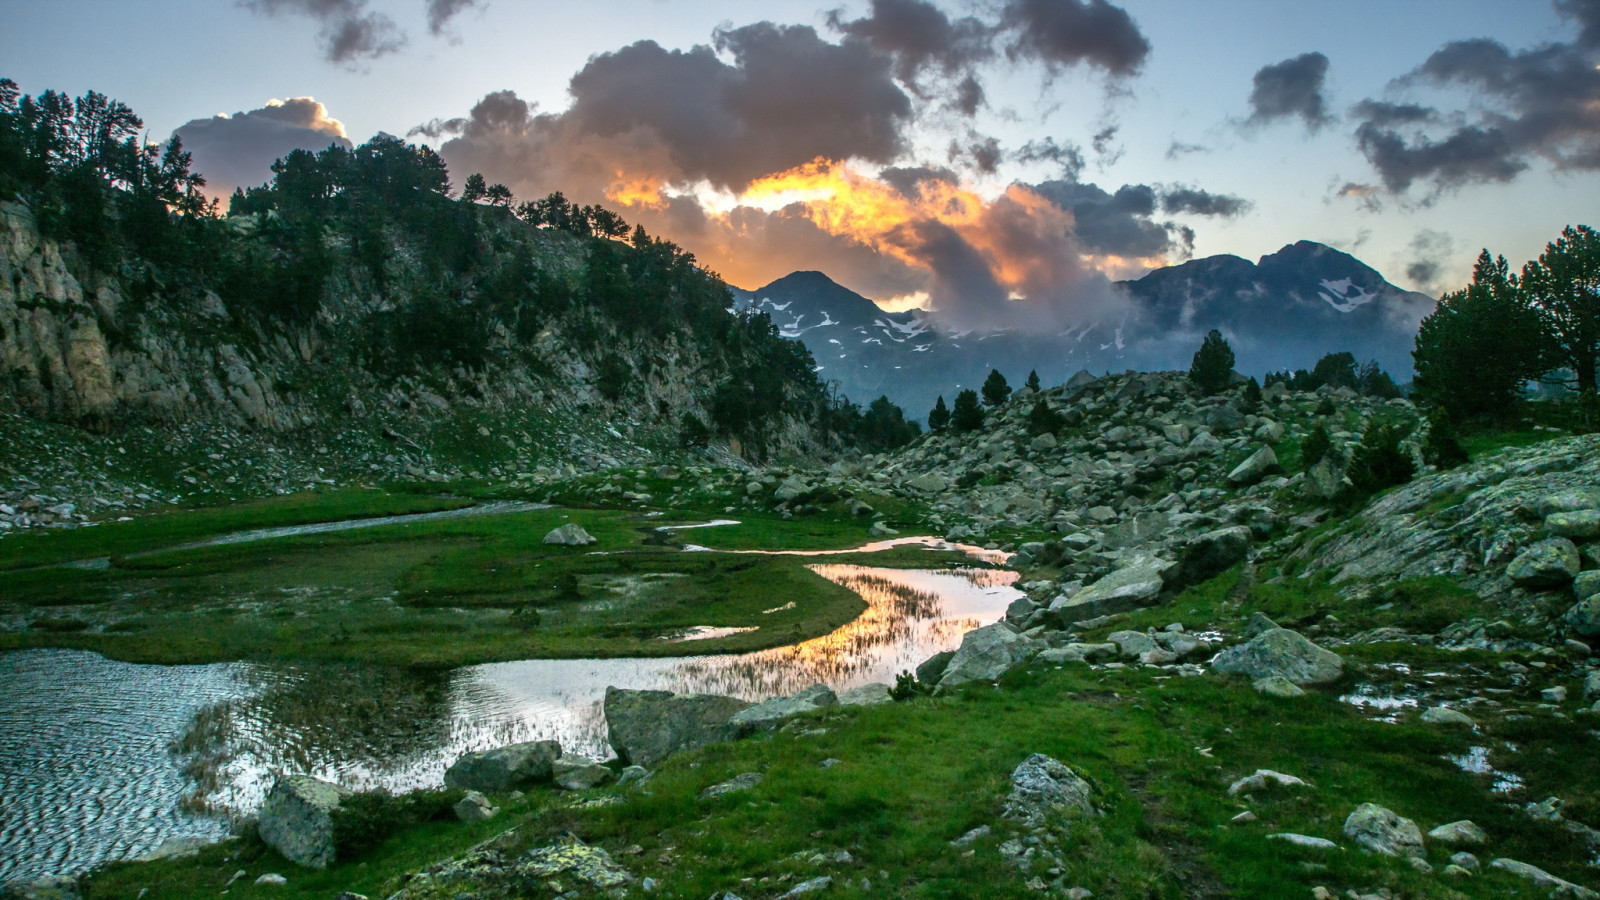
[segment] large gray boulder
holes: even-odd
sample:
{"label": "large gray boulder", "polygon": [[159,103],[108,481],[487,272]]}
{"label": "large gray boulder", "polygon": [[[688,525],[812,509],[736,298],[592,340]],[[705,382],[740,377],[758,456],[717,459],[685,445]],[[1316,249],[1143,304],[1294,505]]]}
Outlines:
{"label": "large gray boulder", "polygon": [[1012,667],[1026,661],[1036,650],[1034,642],[1024,637],[1005,625],[999,623],[967,632],[964,636],[961,644],[942,674],[938,683],[942,687],[951,687],[971,681],[997,679]]}
{"label": "large gray boulder", "polygon": [[850,689],[838,694],[838,703],[842,706],[868,706],[879,705],[893,702],[890,686],[884,683],[872,682]]}
{"label": "large gray boulder", "polygon": [[1425,859],[1426,855],[1421,830],[1414,821],[1403,817],[1386,808],[1370,803],[1363,803],[1346,818],[1343,829],[1345,835],[1367,850],[1385,855]]}
{"label": "large gray boulder", "polygon": [[1297,685],[1320,684],[1337,680],[1342,674],[1343,661],[1337,654],[1318,646],[1297,632],[1282,628],[1274,628],[1266,631],[1244,644],[1227,649],[1218,655],[1211,664],[1213,671],[1223,674],[1243,675],[1254,680],[1279,676]]}
{"label": "large gray boulder", "polygon": [[730,717],[729,724],[739,735],[773,730],[790,717],[836,705],[840,702],[834,691],[822,684],[816,684],[792,695],[770,699],[739,711]]}
{"label": "large gray boulder", "polygon": [[604,702],[609,744],[626,763],[652,768],[674,753],[734,738],[737,734],[729,722],[733,715],[751,706],[749,702],[732,697],[700,694],[673,694],[667,691],[633,690],[607,687]]}
{"label": "large gray boulder", "polygon": [[1541,498],[1538,504],[1537,511],[1540,516],[1547,517],[1556,513],[1600,509],[1600,489],[1575,488],[1551,493]]}
{"label": "large gray boulder", "polygon": [[542,543],[569,546],[582,546],[595,543],[597,539],[590,535],[582,526],[575,523],[568,523],[550,531],[543,539]]}
{"label": "large gray boulder", "polygon": [[290,775],[279,778],[268,794],[258,816],[257,830],[261,839],[288,860],[307,868],[324,869],[335,860],[333,815],[350,791],[340,786],[305,775]]}
{"label": "large gray boulder", "polygon": [[1165,588],[1168,575],[1175,567],[1174,563],[1154,557],[1141,555],[1124,562],[1122,566],[1068,597],[1059,598],[1051,603],[1050,610],[1063,625],[1126,611],[1153,604]]}
{"label": "large gray boulder", "polygon": [[941,651],[932,655],[917,666],[914,673],[917,680],[925,685],[931,686],[937,684],[955,655],[955,651]]}
{"label": "large gray boulder", "polygon": [[1180,552],[1174,587],[1179,588],[1197,584],[1225,571],[1244,560],[1248,552],[1252,536],[1250,527],[1239,525],[1209,531],[1192,538],[1184,544]]}
{"label": "large gray boulder", "polygon": [[1580,567],[1580,557],[1577,548],[1570,539],[1556,537],[1537,542],[1522,552],[1507,566],[1506,575],[1515,582],[1528,588],[1554,588],[1566,586],[1572,582]]}
{"label": "large gray boulder", "polygon": [[1351,485],[1342,468],[1330,458],[1324,458],[1311,466],[1306,472],[1301,491],[1308,497],[1319,500],[1326,500],[1335,498]]}
{"label": "large gray boulder", "polygon": [[513,744],[485,751],[469,752],[458,759],[445,773],[444,782],[447,787],[489,793],[503,793],[552,779],[552,763],[563,754],[559,743],[553,740]]}
{"label": "large gray boulder", "polygon": [[1571,630],[1579,634],[1587,636],[1600,635],[1600,596],[1592,596],[1574,605],[1563,617],[1564,621]]}
{"label": "large gray boulder", "polygon": [[1589,540],[1600,536],[1600,510],[1589,509],[1552,513],[1544,519],[1545,528],[1554,535],[1575,540]]}
{"label": "large gray boulder", "polygon": [[906,484],[908,488],[927,493],[940,493],[948,489],[950,483],[944,477],[934,473],[925,473],[909,480]]}
{"label": "large gray boulder", "polygon": [[1097,816],[1101,814],[1093,803],[1094,788],[1087,781],[1066,765],[1047,755],[1034,753],[1015,768],[1011,776],[1012,788],[1004,803],[1003,816],[1031,828],[1041,826],[1050,816],[1082,817]]}
{"label": "large gray boulder", "polygon": [[774,492],[774,499],[778,501],[787,501],[796,499],[811,491],[812,487],[803,479],[796,475],[792,475],[782,481]]}
{"label": "large gray boulder", "polygon": [[1227,477],[1230,483],[1242,486],[1255,484],[1268,474],[1277,470],[1279,465],[1276,455],[1270,446],[1263,446],[1232,470]]}

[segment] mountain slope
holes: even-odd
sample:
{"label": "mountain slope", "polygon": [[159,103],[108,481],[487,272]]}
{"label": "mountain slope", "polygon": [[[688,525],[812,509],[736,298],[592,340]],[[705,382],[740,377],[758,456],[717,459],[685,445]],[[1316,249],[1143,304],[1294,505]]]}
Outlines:
{"label": "mountain slope", "polygon": [[1236,256],[1216,256],[1155,270],[1141,279],[1117,284],[1129,302],[1122,316],[1054,334],[1010,332],[958,335],[940,332],[925,312],[884,313],[866,299],[814,272],[795,273],[752,291],[734,291],[739,304],[766,312],[784,336],[804,342],[816,360],[821,378],[838,383],[841,393],[861,403],[884,393],[914,416],[922,417],[941,393],[949,402],[957,390],[976,387],[993,367],[1018,384],[1031,368],[1048,384],[1063,381],[1077,370],[1185,369],[1207,330],[1219,328],[1234,347],[1239,371],[1260,376],[1270,370],[1308,368],[1325,353],[1347,350],[1402,376],[1410,371],[1409,355],[1417,322],[1433,306],[1430,297],[1396,288],[1355,257],[1314,242],[1300,241],[1254,263]]}

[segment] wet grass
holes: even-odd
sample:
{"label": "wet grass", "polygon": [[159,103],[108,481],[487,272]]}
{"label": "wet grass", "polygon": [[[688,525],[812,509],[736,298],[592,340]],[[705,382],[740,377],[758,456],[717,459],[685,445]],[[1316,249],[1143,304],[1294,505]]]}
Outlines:
{"label": "wet grass", "polygon": [[[1363,853],[1340,834],[1343,820],[1361,801],[1382,804],[1428,827],[1468,817],[1489,831],[1492,843],[1482,857],[1510,856],[1581,882],[1587,877],[1571,837],[1554,824],[1531,822],[1489,793],[1483,778],[1465,773],[1443,758],[1481,740],[1465,732],[1373,722],[1324,691],[1291,702],[1261,697],[1240,681],[1171,677],[1157,669],[1100,670],[1033,666],[1005,677],[999,690],[980,684],[952,695],[875,708],[830,710],[772,735],[716,746],[667,761],[644,788],[592,791],[621,797],[617,805],[573,807],[569,798],[535,790],[492,827],[433,823],[407,831],[321,874],[298,870],[250,840],[208,851],[193,862],[110,867],[93,879],[88,898],[131,896],[146,887],[155,898],[212,895],[237,868],[247,871],[230,897],[323,898],[345,889],[382,897],[399,887],[403,873],[463,849],[497,829],[521,822],[511,848],[539,847],[567,833],[608,849],[620,865],[661,882],[655,896],[697,900],[721,891],[767,898],[818,874],[835,876],[831,897],[967,897],[1020,898],[1040,895],[1027,879],[1091,889],[1101,898],[1308,897],[1314,886],[1424,898],[1544,896],[1527,884],[1496,871],[1462,882],[1419,874],[1398,860]],[[1089,823],[1057,822],[1041,839],[1062,849],[1062,871],[1022,873],[1000,857],[998,844],[1019,834],[998,815],[1011,769],[1035,751],[1059,758],[1091,781],[1104,816]],[[1552,777],[1587,779],[1585,754],[1544,754],[1579,740],[1583,730],[1552,720],[1516,733],[1546,757]],[[1230,781],[1264,767],[1305,778],[1311,787],[1229,797]],[[750,790],[703,800],[701,790],[745,772],[761,772],[765,780]],[[1286,831],[1333,839],[1347,848],[1331,852],[1300,849],[1266,838]],[[286,889],[259,888],[247,883],[266,870],[289,876]],[[948,842],[985,823],[995,832],[962,849]],[[1442,867],[1450,849],[1432,842],[1429,861]],[[852,861],[840,864],[818,856],[844,850]],[[1248,824],[1230,821],[1244,809],[1258,817]]]}

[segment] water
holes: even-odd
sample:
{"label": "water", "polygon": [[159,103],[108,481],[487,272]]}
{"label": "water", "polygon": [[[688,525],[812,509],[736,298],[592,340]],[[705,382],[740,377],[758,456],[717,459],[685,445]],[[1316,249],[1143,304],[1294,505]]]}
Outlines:
{"label": "water", "polygon": [[0,881],[83,871],[102,861],[138,856],[177,836],[221,837],[231,817],[254,811],[277,774],[300,771],[359,789],[405,790],[441,784],[444,769],[464,752],[528,740],[557,739],[568,752],[609,757],[601,703],[607,685],[726,694],[758,701],[822,682],[840,691],[874,681],[888,683],[935,652],[956,647],[967,630],[997,621],[1018,592],[1009,586],[1016,573],[994,569],[907,570],[816,564],[819,574],[859,592],[869,607],[858,619],[823,637],[749,654],[646,659],[530,660],[467,667],[435,676],[368,667],[231,664],[179,667],[143,666],[111,661],[87,652],[52,650],[0,653]]}

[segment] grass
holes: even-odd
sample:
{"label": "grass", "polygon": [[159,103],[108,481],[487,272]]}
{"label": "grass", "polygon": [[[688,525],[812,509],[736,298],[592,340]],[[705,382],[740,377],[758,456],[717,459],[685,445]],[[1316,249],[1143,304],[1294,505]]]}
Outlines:
{"label": "grass", "polygon": [[[1324,692],[1289,702],[1262,697],[1241,682],[1207,678],[1169,678],[1158,670],[1095,671],[1083,666],[1033,667],[1007,675],[1000,690],[978,685],[948,696],[876,708],[830,710],[775,734],[713,747],[667,761],[643,790],[603,789],[587,795],[616,795],[616,805],[575,805],[572,798],[536,790],[489,827],[436,822],[407,831],[321,874],[296,870],[248,838],[188,862],[111,866],[92,879],[88,898],[131,896],[146,886],[154,898],[211,895],[234,870],[246,870],[230,897],[322,898],[346,889],[382,897],[398,887],[404,873],[463,849],[497,829],[521,822],[504,846],[514,853],[570,834],[609,850],[619,864],[661,883],[655,897],[700,899],[720,891],[772,897],[798,881],[826,873],[836,877],[831,897],[973,897],[1018,898],[1040,895],[998,852],[998,844],[1018,834],[998,816],[1010,770],[1033,752],[1044,753],[1070,764],[1094,785],[1102,819],[1055,822],[1043,839],[1062,848],[1061,886],[1082,886],[1105,898],[1280,897],[1309,895],[1313,886],[1365,892],[1382,887],[1411,898],[1544,896],[1529,885],[1497,871],[1457,883],[1416,873],[1399,861],[1350,849],[1334,853],[1301,850],[1266,838],[1284,830],[1351,843],[1339,833],[1344,819],[1360,802],[1376,802],[1417,821],[1424,828],[1469,817],[1492,835],[1489,856],[1510,856],[1581,882],[1586,878],[1571,838],[1553,824],[1532,822],[1488,793],[1485,782],[1442,759],[1480,739],[1463,732],[1370,721]],[[1554,754],[1582,737],[1580,730],[1548,720],[1515,733],[1557,778],[1588,792],[1596,780],[1584,753]],[[1302,776],[1312,787],[1230,798],[1226,785],[1260,767]],[[761,772],[765,780],[749,790],[707,801],[701,790],[744,772]],[[964,852],[948,842],[983,823],[995,829]],[[249,882],[266,870],[287,874],[287,888],[258,888]],[[1429,859],[1442,867],[1450,850],[1434,842]],[[842,849],[853,861],[838,864],[818,858]],[[1245,808],[1258,816],[1253,823],[1229,824]],[[1057,876],[1041,869],[1031,873],[1051,883]]]}

